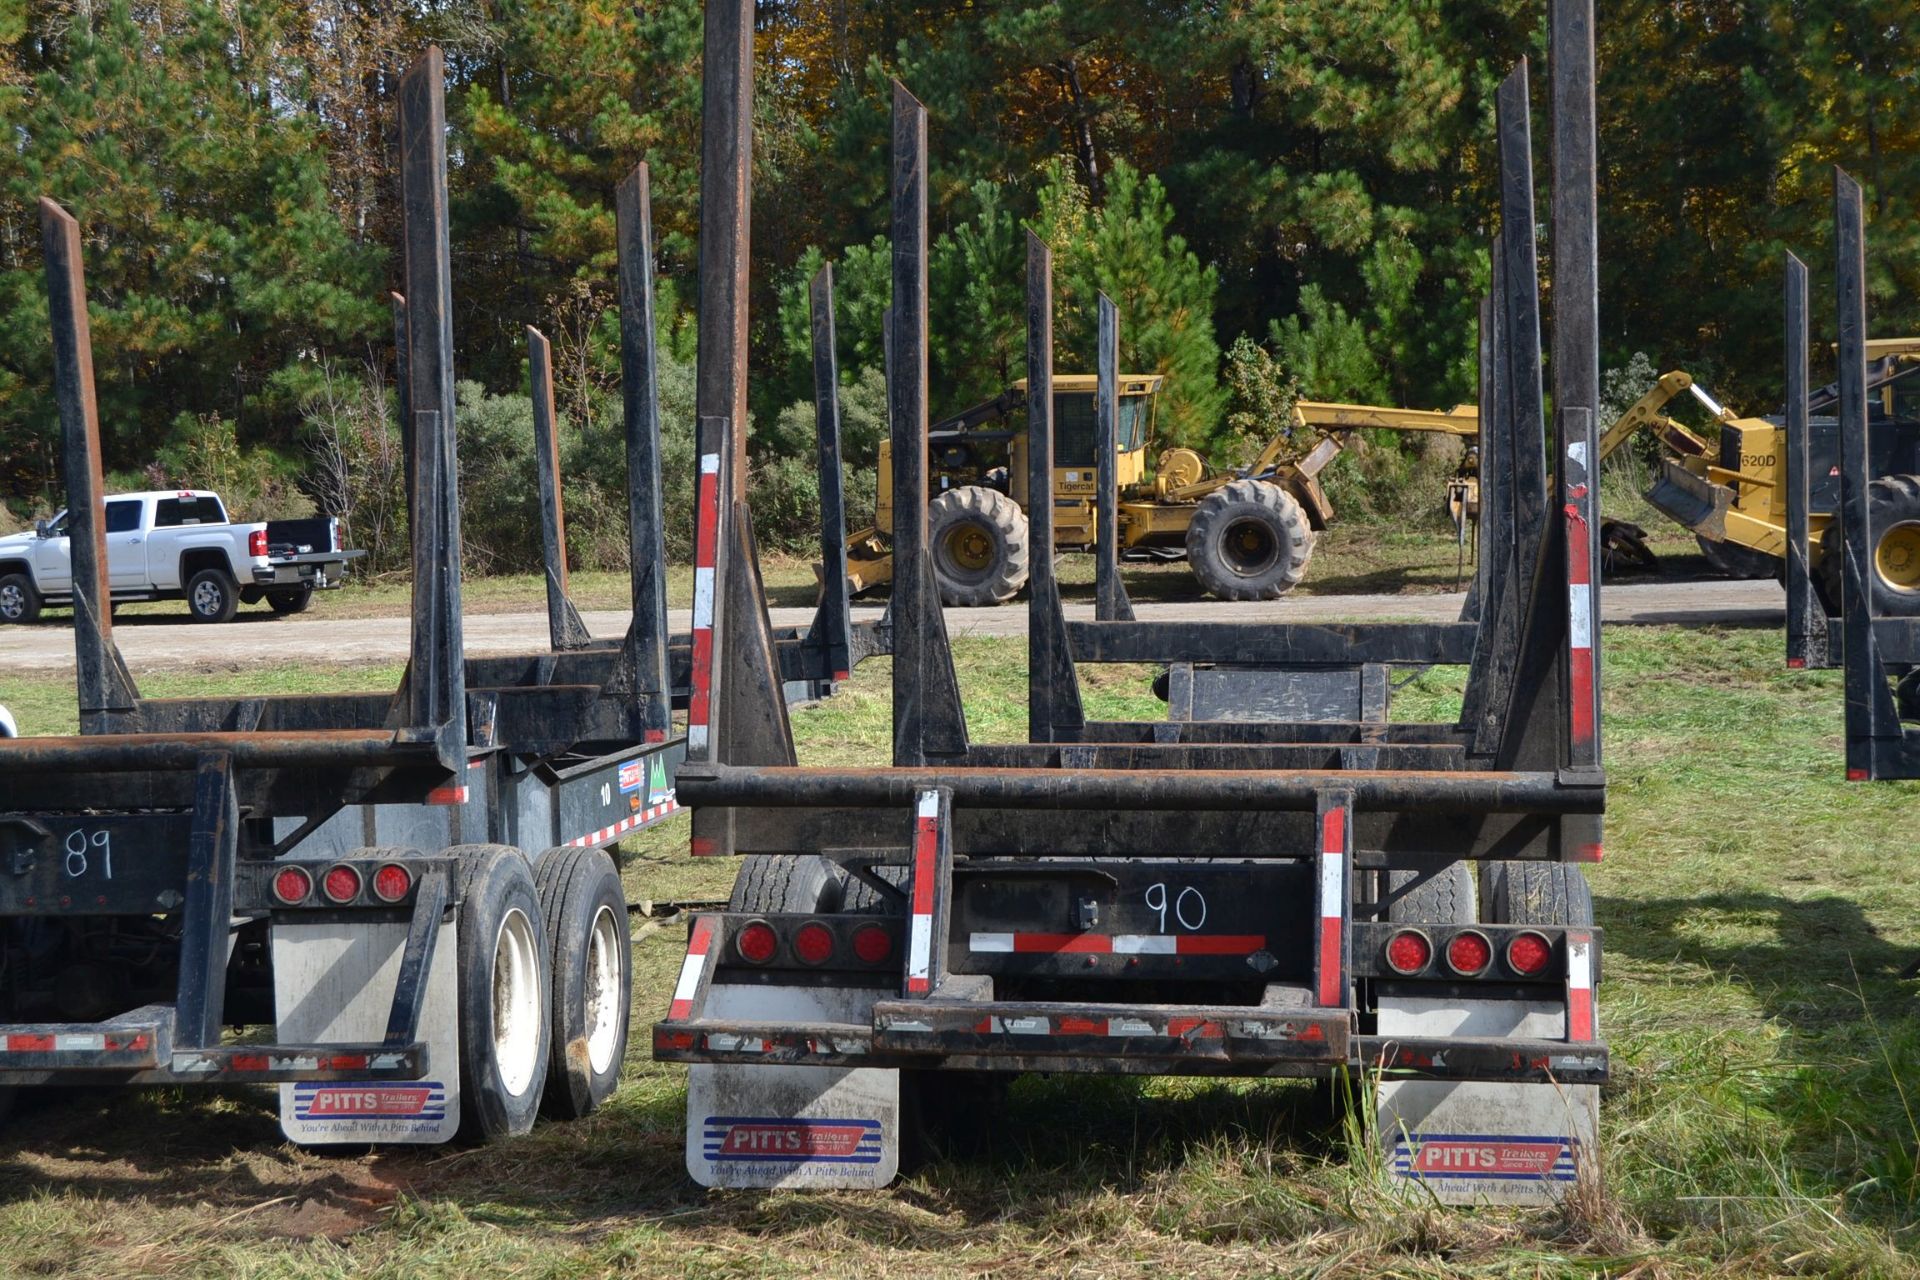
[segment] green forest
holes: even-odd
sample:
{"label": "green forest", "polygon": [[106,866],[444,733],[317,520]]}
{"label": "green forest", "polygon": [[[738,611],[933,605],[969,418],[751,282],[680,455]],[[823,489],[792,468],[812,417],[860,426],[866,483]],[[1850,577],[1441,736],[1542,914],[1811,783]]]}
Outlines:
{"label": "green forest", "polygon": [[[625,526],[614,306],[614,182],[640,160],[652,169],[670,500],[685,498],[691,416],[700,90],[700,0],[0,0],[0,189],[0,500],[16,522],[57,502],[60,490],[36,196],[51,194],[77,215],[84,234],[107,465],[114,483],[216,486],[252,517],[315,508],[342,515],[382,568],[404,554],[387,291],[400,283],[395,101],[400,72],[432,41],[447,51],[460,444],[469,571],[532,568],[533,483],[523,324],[554,340],[573,554],[582,565],[620,565]],[[772,541],[803,537],[813,503],[805,280],[823,260],[836,263],[848,462],[857,516],[883,421],[879,319],[886,305],[888,80],[900,78],[930,109],[933,411],[952,411],[1023,375],[1021,229],[1036,229],[1055,249],[1060,369],[1090,369],[1094,295],[1107,291],[1122,310],[1123,365],[1169,375],[1160,435],[1228,458],[1271,429],[1270,408],[1283,393],[1439,408],[1474,398],[1475,311],[1494,225],[1493,89],[1517,58],[1545,51],[1541,0],[769,0],[758,5],[752,348],[756,511]],[[1738,410],[1768,410],[1780,395],[1780,261],[1790,247],[1815,266],[1815,334],[1829,311],[1830,166],[1843,164],[1866,184],[1874,333],[1920,331],[1920,22],[1911,0],[1615,0],[1599,12],[1602,362],[1617,378],[1684,366]],[[1538,171],[1545,178],[1545,103],[1535,100]]]}

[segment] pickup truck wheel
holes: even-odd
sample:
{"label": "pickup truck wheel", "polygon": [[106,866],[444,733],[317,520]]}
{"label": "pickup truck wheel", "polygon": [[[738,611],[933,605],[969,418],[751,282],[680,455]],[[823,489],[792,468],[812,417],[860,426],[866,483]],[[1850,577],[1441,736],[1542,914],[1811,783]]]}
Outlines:
{"label": "pickup truck wheel", "polygon": [[534,1124],[545,1087],[549,1061],[550,957],[544,915],[532,872],[520,850],[508,846],[470,845],[450,847],[446,855],[462,859],[462,901],[459,909],[457,1022],[460,1051],[461,1136],[469,1141],[488,1142],[528,1133]]}
{"label": "pickup truck wheel", "polygon": [[274,590],[266,593],[266,599],[272,612],[277,615],[291,615],[303,613],[308,609],[313,599],[314,589],[309,585],[289,590]]}
{"label": "pickup truck wheel", "polygon": [[551,1042],[544,1106],[548,1114],[571,1120],[591,1113],[616,1090],[627,1046],[631,982],[631,938],[624,892],[614,861],[602,850],[570,847],[551,850],[541,860],[535,872],[552,958]]}
{"label": "pickup truck wheel", "polygon": [[0,577],[0,623],[32,623],[40,617],[43,601],[30,578],[24,574],[14,573]]}
{"label": "pickup truck wheel", "polygon": [[225,623],[234,617],[238,603],[238,587],[231,575],[222,569],[208,568],[193,574],[189,580],[186,593],[190,614],[196,622]]}

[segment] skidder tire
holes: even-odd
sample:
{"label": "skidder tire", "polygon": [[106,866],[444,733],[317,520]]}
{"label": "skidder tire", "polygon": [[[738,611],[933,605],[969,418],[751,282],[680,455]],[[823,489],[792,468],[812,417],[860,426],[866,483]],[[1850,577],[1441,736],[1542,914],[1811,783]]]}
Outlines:
{"label": "skidder tire", "polygon": [[39,617],[43,606],[42,597],[28,576],[19,572],[0,576],[0,624],[17,623],[23,624],[35,622]]}
{"label": "skidder tire", "polygon": [[949,607],[996,605],[1011,599],[1028,581],[1030,556],[1029,526],[1026,515],[1007,494],[980,486],[966,486],[940,494],[929,506],[929,541],[936,583],[943,603]]}
{"label": "skidder tire", "polygon": [[1415,886],[1403,896],[1389,901],[1386,918],[1393,923],[1440,926],[1474,924],[1479,918],[1475,898],[1473,874],[1467,862],[1451,864],[1421,881],[1421,873],[1409,870],[1389,871],[1386,876],[1389,896],[1410,885]]}
{"label": "skidder tire", "polygon": [[551,963],[544,914],[532,871],[520,850],[499,844],[450,847],[446,855],[462,859],[458,949],[458,1036],[460,1052],[461,1137],[470,1142],[491,1142],[527,1133],[534,1124],[546,1083],[550,1053]]}
{"label": "skidder tire", "polygon": [[1273,599],[1294,588],[1303,578],[1314,547],[1314,536],[1306,516],[1296,499],[1279,486],[1258,480],[1240,478],[1201,500],[1186,533],[1186,551],[1193,573],[1206,590],[1218,598],[1235,601]]}
{"label": "skidder tire", "polygon": [[1782,571],[1782,562],[1774,557],[1751,548],[1728,542],[1718,541],[1696,534],[1696,541],[1705,559],[1714,570],[1730,578],[1759,580],[1774,577]]}
{"label": "skidder tire", "polygon": [[591,1113],[617,1089],[628,1041],[631,998],[631,935],[623,887],[612,859],[599,849],[559,848],[544,854],[534,874],[549,946],[551,982],[549,1025],[550,1044],[543,1111],[558,1118],[575,1119]]}
{"label": "skidder tire", "polygon": [[191,576],[187,584],[186,595],[189,611],[194,621],[205,623],[224,623],[232,620],[237,609],[239,590],[232,576],[222,569],[210,568],[201,570]]}
{"label": "skidder tire", "polygon": [[744,857],[729,900],[730,911],[762,913],[805,912],[830,912],[840,910],[846,884],[838,865],[816,855],[773,854]]}

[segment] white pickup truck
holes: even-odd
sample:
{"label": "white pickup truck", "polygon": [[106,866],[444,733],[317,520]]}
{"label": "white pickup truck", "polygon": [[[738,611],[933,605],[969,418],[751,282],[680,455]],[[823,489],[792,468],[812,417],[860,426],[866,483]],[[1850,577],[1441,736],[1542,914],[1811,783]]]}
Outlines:
{"label": "white pickup truck", "polygon": [[[245,524],[230,523],[220,497],[209,491],[176,490],[108,496],[104,504],[109,586],[114,603],[184,598],[195,621],[222,622],[232,619],[239,604],[265,601],[277,615],[299,613],[308,607],[314,590],[340,586],[349,560],[365,552],[342,549],[338,520],[324,517]],[[37,523],[34,531],[0,538],[0,624],[35,621],[44,606],[71,604],[72,572],[65,512]]]}

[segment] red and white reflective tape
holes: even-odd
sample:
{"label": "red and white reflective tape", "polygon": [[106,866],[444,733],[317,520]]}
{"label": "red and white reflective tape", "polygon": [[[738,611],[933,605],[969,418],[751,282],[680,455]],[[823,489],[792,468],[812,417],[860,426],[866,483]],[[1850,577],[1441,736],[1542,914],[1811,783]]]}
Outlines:
{"label": "red and white reflective tape", "polygon": [[146,1050],[153,1046],[149,1032],[136,1032],[129,1034],[88,1033],[7,1034],[2,1041],[6,1053],[98,1052],[125,1052]]}
{"label": "red and white reflective tape", "polygon": [[[1589,518],[1585,512],[1591,483],[1585,481],[1570,487],[1564,509],[1566,518],[1569,624],[1570,729],[1573,746],[1591,751],[1597,744],[1594,645],[1594,629],[1597,623],[1591,559]],[[1567,450],[1569,468],[1588,476],[1586,441],[1571,441]]]}
{"label": "red and white reflective tape", "polygon": [[688,712],[688,748],[692,753],[703,753],[707,747],[715,655],[713,645],[713,631],[716,553],[719,533],[719,455],[711,452],[700,457],[697,498],[692,625],[692,682]]}
{"label": "red and white reflective tape", "polygon": [[1318,892],[1319,922],[1318,954],[1316,967],[1318,1003],[1323,1007],[1341,1007],[1345,1005],[1345,988],[1343,932],[1346,885],[1345,873],[1347,810],[1343,804],[1327,808],[1321,824],[1321,850]]}
{"label": "red and white reflective tape", "polygon": [[931,991],[931,960],[935,889],[937,869],[939,792],[925,789],[918,797],[915,826],[906,986],[908,995],[925,995]]}
{"label": "red and white reflective tape", "polygon": [[710,917],[696,917],[691,933],[688,950],[671,1001],[668,1016],[669,1020],[685,1020],[692,1015],[693,1002],[714,934],[714,926]]}
{"label": "red and white reflective tape", "polygon": [[[431,789],[425,799],[425,803],[438,806],[454,806],[463,805],[469,801],[470,789],[464,782],[450,783]],[[469,771],[480,767],[480,761],[470,760],[467,767]]]}
{"label": "red and white reflective tape", "polygon": [[979,1020],[974,1029],[979,1034],[1127,1037],[1159,1037],[1189,1040],[1217,1040],[1226,1036],[1223,1022],[1196,1016],[1174,1016],[1159,1022],[1139,1017],[1112,1017],[1104,1018],[1063,1015],[1051,1017],[1035,1015],[1009,1018],[993,1016]]}
{"label": "red and white reflective tape", "polygon": [[1592,954],[1592,935],[1584,930],[1570,930],[1566,935],[1567,959],[1567,1040],[1571,1042],[1589,1042],[1596,1039]]}
{"label": "red and white reflective tape", "polygon": [[408,1056],[402,1053],[348,1054],[323,1055],[270,1052],[250,1053],[175,1051],[171,1070],[176,1074],[191,1074],[291,1072],[397,1071],[408,1066]]}
{"label": "red and white reflective tape", "polygon": [[1265,948],[1265,935],[1128,935],[974,932],[969,937],[969,949],[976,953],[1031,954],[1066,953],[1075,954],[1164,955],[1247,955]]}
{"label": "red and white reflective tape", "polygon": [[681,807],[675,798],[670,798],[661,804],[645,809],[613,825],[566,842],[569,847],[594,847],[614,839],[620,835],[640,828],[663,817],[678,811]]}

